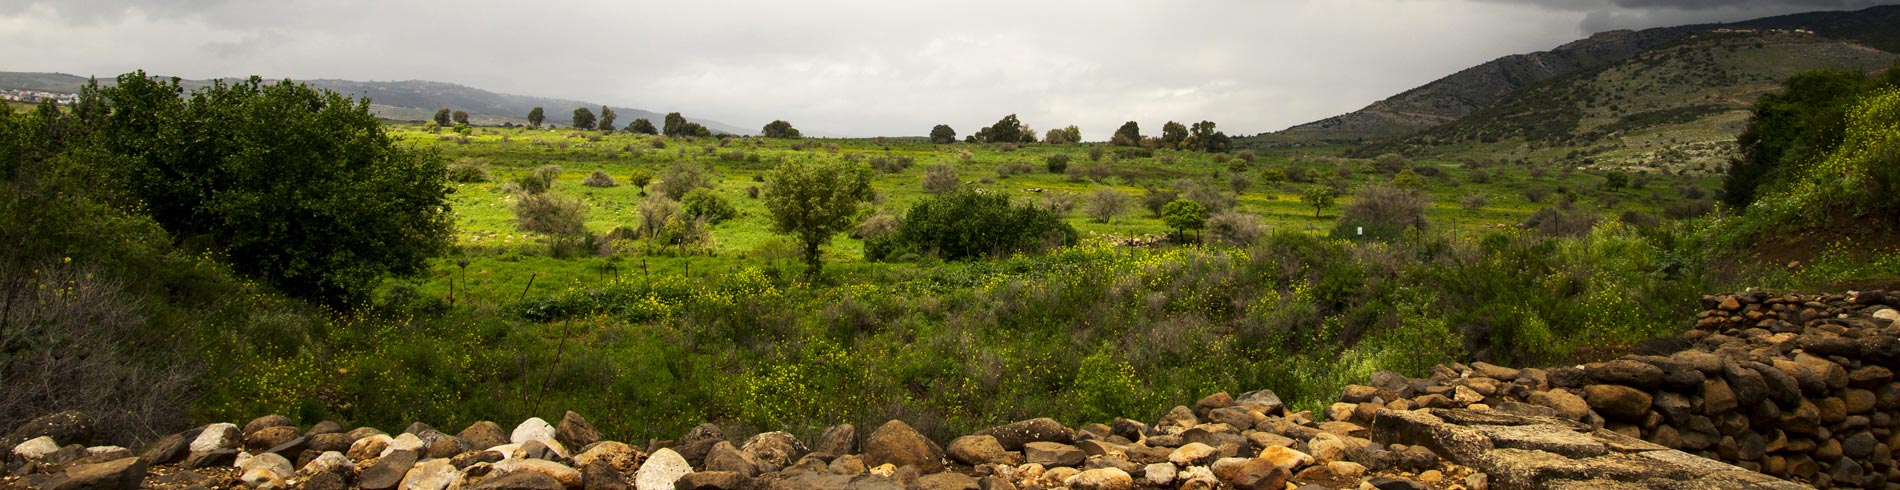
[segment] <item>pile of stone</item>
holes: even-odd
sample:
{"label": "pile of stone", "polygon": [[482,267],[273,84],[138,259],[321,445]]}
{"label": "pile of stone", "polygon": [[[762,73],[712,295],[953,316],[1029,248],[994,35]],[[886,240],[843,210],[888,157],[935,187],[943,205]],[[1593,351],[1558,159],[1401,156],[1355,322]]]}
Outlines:
{"label": "pile of stone", "polygon": [[[1487,476],[1444,462],[1424,447],[1372,443],[1368,427],[1345,421],[1317,422],[1309,412],[1287,413],[1278,397],[1264,389],[1235,398],[1223,392],[1172,410],[1153,424],[1124,419],[1074,429],[1044,417],[986,429],[939,445],[901,421],[888,421],[862,438],[851,424],[828,428],[809,445],[785,432],[769,432],[734,441],[715,425],[701,425],[675,441],[650,441],[643,449],[603,439],[583,417],[570,411],[555,425],[534,417],[506,431],[497,424],[481,421],[453,435],[417,422],[395,436],[373,428],[347,429],[330,421],[302,429],[281,415],[261,417],[241,426],[221,422],[169,436],[137,453],[114,447],[60,446],[61,440],[84,440],[86,435],[36,422],[17,431],[0,485],[52,489],[85,488],[272,488],[404,490],[721,489],[927,489],[931,490],[1213,488],[1264,489],[1484,489]],[[62,414],[83,421],[82,414]]]}
{"label": "pile of stone", "polygon": [[1695,329],[1682,334],[1681,350],[1667,355],[1631,355],[1610,361],[1547,369],[1515,369],[1481,363],[1435,367],[1429,377],[1413,380],[1392,372],[1375,373],[1366,385],[1349,385],[1327,410],[1328,418],[1370,425],[1385,414],[1422,409],[1461,409],[1560,419],[1662,448],[1673,449],[1780,478],[1820,487],[1900,488],[1900,468],[1894,464],[1892,449],[1900,443],[1900,387],[1890,368],[1900,362],[1900,311],[1885,305],[1900,304],[1900,297],[1877,292],[1830,295],[1779,295],[1751,292],[1708,297]]}

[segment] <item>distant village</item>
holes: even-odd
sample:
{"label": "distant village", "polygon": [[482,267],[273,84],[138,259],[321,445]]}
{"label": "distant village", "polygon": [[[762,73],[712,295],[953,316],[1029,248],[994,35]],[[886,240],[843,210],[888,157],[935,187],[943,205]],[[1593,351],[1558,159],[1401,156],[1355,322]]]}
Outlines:
{"label": "distant village", "polygon": [[0,89],[0,99],[17,102],[38,103],[42,101],[51,100],[61,104],[70,104],[76,102],[77,94],[15,89]]}

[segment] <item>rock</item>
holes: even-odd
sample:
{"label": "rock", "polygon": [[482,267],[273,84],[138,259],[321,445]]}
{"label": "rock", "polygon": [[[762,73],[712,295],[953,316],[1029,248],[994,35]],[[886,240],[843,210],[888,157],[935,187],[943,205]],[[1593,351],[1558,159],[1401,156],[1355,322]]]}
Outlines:
{"label": "rock", "polygon": [[1172,409],[1157,422],[1156,429],[1168,434],[1179,434],[1199,424],[1199,420],[1190,408],[1183,406],[1177,406]]}
{"label": "rock", "polygon": [[348,452],[355,440],[343,433],[323,433],[307,436],[305,440],[306,448],[322,452],[334,451],[339,452]]}
{"label": "rock", "polygon": [[691,465],[678,453],[670,449],[662,448],[652,453],[640,467],[635,477],[635,489],[640,490],[669,490],[674,488],[674,483],[683,476],[692,472]]}
{"label": "rock", "polygon": [[856,431],[854,426],[850,424],[841,424],[826,429],[817,439],[812,448],[812,452],[834,456],[839,456],[856,453]]}
{"label": "rock", "polygon": [[1342,388],[1339,398],[1339,402],[1354,404],[1365,402],[1374,402],[1380,398],[1381,390],[1375,387],[1363,385],[1347,385]]}
{"label": "rock", "polygon": [[697,425],[683,436],[675,447],[676,451],[689,462],[697,465],[703,462],[705,456],[716,443],[724,440],[724,433],[718,426],[708,423]]}
{"label": "rock", "polygon": [[100,463],[73,465],[64,472],[64,480],[50,488],[57,490],[131,490],[140,489],[147,472],[146,464],[137,457],[128,457]]}
{"label": "rock", "polygon": [[567,411],[561,419],[553,438],[567,448],[581,448],[599,441],[601,437],[598,431],[580,415],[572,411]]}
{"label": "rock", "polygon": [[[580,463],[582,467],[582,490],[626,490],[630,488],[625,481],[623,474],[615,465],[611,464],[605,459],[594,459],[587,463]],[[621,447],[627,447],[623,443]]]}
{"label": "rock", "polygon": [[741,490],[749,487],[750,477],[738,473],[718,471],[690,473],[678,480],[673,488],[680,490]]}
{"label": "rock", "polygon": [[1845,456],[1858,460],[1864,460],[1873,455],[1879,442],[1870,432],[1861,432],[1842,440],[1842,449]]}
{"label": "rock", "polygon": [[1290,472],[1314,463],[1316,458],[1305,453],[1284,446],[1271,446],[1261,450],[1256,457],[1257,460],[1263,460],[1272,464],[1276,467]]}
{"label": "rock", "polygon": [[356,472],[354,463],[340,452],[329,451],[321,454],[310,461],[297,471],[297,475],[306,479],[311,478],[320,473],[334,473],[340,476],[353,476]]}
{"label": "rock", "polygon": [[1015,451],[1023,450],[1026,444],[1032,442],[1053,442],[1067,444],[1074,442],[1074,432],[1051,418],[1036,418],[978,431],[973,435],[988,435],[996,438],[997,442],[1006,450]]}
{"label": "rock", "polygon": [[386,435],[377,434],[354,441],[346,454],[351,459],[357,461],[363,461],[380,457],[389,446],[393,439]]}
{"label": "rock", "polygon": [[480,421],[470,425],[456,436],[468,449],[477,451],[484,450],[497,446],[510,443],[509,435],[493,422],[487,421]]}
{"label": "rock", "polygon": [[1213,447],[1206,444],[1196,442],[1186,444],[1176,449],[1169,454],[1168,461],[1180,467],[1198,466],[1207,465],[1219,457],[1218,451]]}
{"label": "rock", "polygon": [[346,483],[343,477],[332,473],[320,473],[303,481],[301,488],[303,490],[347,490],[350,488]]}
{"label": "rock", "polygon": [[167,435],[146,448],[141,456],[149,465],[161,465],[175,463],[182,460],[188,453],[189,445],[198,435],[198,431],[194,430],[178,434]]}
{"label": "rock", "polygon": [[870,466],[889,464],[896,466],[915,466],[922,473],[935,473],[942,470],[943,452],[941,448],[900,420],[891,420],[874,431],[866,441],[863,453],[863,461]]}
{"label": "rock", "polygon": [[190,453],[179,466],[189,469],[228,466],[233,463],[238,455],[238,449],[219,449],[211,451]]}
{"label": "rock", "polygon": [[1742,406],[1752,406],[1768,398],[1769,389],[1766,381],[1761,374],[1750,368],[1736,363],[1725,363],[1723,367],[1723,377],[1734,392],[1738,403]]}
{"label": "rock", "polygon": [[16,428],[0,439],[0,448],[12,448],[23,442],[40,437],[48,437],[66,444],[89,444],[94,442],[95,424],[91,417],[81,411],[64,411],[35,418]]}
{"label": "rock", "polygon": [[[289,460],[280,455],[272,453],[266,453],[255,456],[247,457],[241,457],[235,462],[235,466],[247,474],[254,471],[259,471],[269,474],[272,478],[280,483],[295,475],[294,468]],[[256,486],[256,482],[251,482]]]}
{"label": "rock", "polygon": [[1177,467],[1171,463],[1153,463],[1144,467],[1143,472],[1144,475],[1143,480],[1150,485],[1160,487],[1167,487],[1173,483],[1177,473]]}
{"label": "rock", "polygon": [[573,457],[576,465],[584,468],[597,460],[607,464],[620,473],[629,473],[637,470],[638,452],[631,447],[623,443],[612,441],[599,441]]}
{"label": "rock", "polygon": [[426,449],[426,443],[419,437],[416,434],[405,432],[393,438],[380,453],[380,456],[387,456],[396,451],[408,451],[415,452],[419,457]]}
{"label": "rock", "polygon": [[1265,459],[1255,459],[1242,464],[1230,482],[1236,490],[1284,490],[1290,477],[1289,470]]}
{"label": "rock", "polygon": [[344,429],[340,424],[334,421],[326,420],[316,423],[303,434],[307,437],[322,434],[343,433]]}
{"label": "rock", "polygon": [[1321,463],[1346,460],[1352,448],[1346,441],[1336,434],[1328,433],[1321,433],[1308,441],[1308,448],[1314,458]]}
{"label": "rock", "polygon": [[443,435],[431,441],[425,449],[424,454],[430,458],[450,458],[467,450],[457,437]]}
{"label": "rock", "polygon": [[510,434],[509,443],[521,444],[531,441],[556,441],[557,430],[546,421],[537,417],[531,417],[518,425]]}
{"label": "rock", "polygon": [[827,470],[834,474],[841,475],[853,476],[865,474],[869,470],[858,455],[843,455],[836,458],[829,464]]}
{"label": "rock", "polygon": [[1205,397],[1195,403],[1193,410],[1200,417],[1205,418],[1212,410],[1222,408],[1233,406],[1235,402],[1231,395],[1223,391]]}
{"label": "rock", "polygon": [[718,471],[738,473],[749,477],[758,475],[761,471],[760,465],[749,456],[743,453],[726,441],[718,441],[705,457],[703,467],[707,471]]}
{"label": "rock", "polygon": [[1423,490],[1427,488],[1426,486],[1410,480],[1386,477],[1375,477],[1367,480],[1368,485],[1378,490]]}
{"label": "rock", "polygon": [[[1145,437],[1149,429],[1147,425],[1138,421],[1122,418],[1116,418],[1110,427],[1111,434],[1124,438],[1131,442],[1140,441]],[[1895,396],[1891,397],[1897,402],[1896,405],[1900,405],[1900,390],[1894,390]]]}
{"label": "rock", "polygon": [[920,490],[979,490],[980,487],[977,480],[964,474],[953,472],[942,472],[920,477],[917,481],[916,487]]}
{"label": "rock", "polygon": [[11,454],[20,458],[31,461],[39,461],[62,449],[53,438],[48,436],[42,436],[19,443],[12,448]]}
{"label": "rock", "polygon": [[1227,425],[1237,430],[1243,431],[1252,428],[1255,421],[1252,410],[1246,407],[1232,406],[1211,410],[1208,417],[1210,421]]}
{"label": "rock", "polygon": [[403,490],[445,490],[460,474],[448,459],[432,459],[415,464],[406,474],[402,480],[400,486]]}
{"label": "rock", "polygon": [[1234,402],[1236,406],[1242,407],[1268,415],[1280,415],[1284,413],[1284,403],[1278,395],[1270,390],[1263,389],[1244,393]]}
{"label": "rock", "polygon": [[206,426],[199,435],[190,445],[190,451],[194,453],[204,453],[221,450],[237,449],[242,441],[242,437],[236,425],[227,423],[219,423]]}
{"label": "rock", "polygon": [[286,426],[296,428],[296,423],[287,417],[279,415],[266,415],[252,420],[243,426],[241,433],[248,439],[249,436],[261,430],[274,427],[282,427]]}
{"label": "rock", "polygon": [[1633,421],[1640,421],[1650,408],[1653,398],[1647,393],[1627,386],[1598,384],[1584,387],[1584,397],[1592,408],[1605,416]]}
{"label": "rock", "polygon": [[807,448],[791,434],[784,432],[766,432],[749,437],[739,449],[761,466],[766,471],[774,471],[791,465],[808,452]]}
{"label": "rock", "polygon": [[1368,468],[1358,463],[1347,461],[1335,461],[1327,464],[1327,466],[1334,474],[1348,478],[1358,478],[1362,477],[1368,472]]}
{"label": "rock", "polygon": [[1557,390],[1532,392],[1527,399],[1529,403],[1550,408],[1556,411],[1558,416],[1570,420],[1582,420],[1589,412],[1589,405],[1585,399],[1569,392],[1559,389]]}
{"label": "rock", "polygon": [[474,465],[481,463],[487,463],[492,464],[506,459],[503,454],[491,449],[492,450],[474,451],[470,451],[457,455],[449,460],[453,465],[460,469],[466,469]]}
{"label": "rock", "polygon": [[256,451],[274,448],[285,444],[302,437],[300,429],[294,426],[279,425],[266,427],[253,431],[247,432],[243,440],[245,448]]}
{"label": "rock", "polygon": [[[505,474],[491,477],[474,486],[471,490],[566,490],[564,485],[551,476],[542,473],[525,471]],[[670,481],[663,489],[670,490],[674,489]],[[653,487],[657,489],[661,487]]]}
{"label": "rock", "polygon": [[493,470],[503,473],[530,472],[543,474],[553,478],[568,488],[581,486],[582,475],[580,471],[556,462],[539,459],[510,459],[494,463]]}
{"label": "rock", "polygon": [[414,465],[417,460],[417,453],[413,451],[398,451],[381,457],[376,463],[363,471],[359,478],[359,486],[365,490],[387,490],[396,488]]}
{"label": "rock", "polygon": [[1086,470],[1064,479],[1064,484],[1069,488],[1076,490],[1132,490],[1134,486],[1134,480],[1128,473],[1118,468],[1109,467]]}
{"label": "rock", "polygon": [[967,465],[997,464],[1006,463],[1008,451],[991,435],[970,435],[953,439],[946,450],[950,458]]}
{"label": "rock", "polygon": [[1653,390],[1662,384],[1664,373],[1662,369],[1650,364],[1632,360],[1620,359],[1585,366],[1585,372],[1599,384],[1623,385],[1645,390]]}
{"label": "rock", "polygon": [[1066,467],[1073,467],[1081,464],[1086,458],[1086,454],[1078,448],[1070,445],[1056,442],[1037,441],[1025,444],[1023,450],[1027,462],[1041,464],[1047,467],[1059,466]]}

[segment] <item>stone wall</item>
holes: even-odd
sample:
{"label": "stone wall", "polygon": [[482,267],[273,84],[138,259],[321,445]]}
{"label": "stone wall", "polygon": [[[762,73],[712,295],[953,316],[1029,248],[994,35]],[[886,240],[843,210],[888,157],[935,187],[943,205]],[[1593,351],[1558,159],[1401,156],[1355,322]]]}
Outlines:
{"label": "stone wall", "polygon": [[1900,444],[1900,387],[1890,368],[1900,362],[1900,311],[1887,306],[1900,298],[1883,292],[1830,295],[1781,295],[1751,292],[1708,297],[1694,329],[1681,335],[1680,350],[1664,355],[1630,355],[1610,361],[1545,369],[1515,369],[1482,363],[1436,367],[1428,378],[1410,379],[1392,372],[1376,373],[1366,385],[1349,386],[1328,410],[1330,418],[1370,425],[1386,410],[1465,409],[1561,419],[1792,481],[1820,487],[1900,488],[1900,469],[1893,464],[1892,448]]}

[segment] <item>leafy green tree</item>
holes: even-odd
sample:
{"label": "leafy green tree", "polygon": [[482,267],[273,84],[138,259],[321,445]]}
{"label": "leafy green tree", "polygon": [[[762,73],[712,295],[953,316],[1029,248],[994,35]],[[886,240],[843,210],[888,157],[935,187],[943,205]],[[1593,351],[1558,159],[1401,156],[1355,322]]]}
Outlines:
{"label": "leafy green tree", "polygon": [[453,114],[451,110],[447,108],[441,108],[434,114],[433,121],[439,126],[449,126],[453,124],[452,117]]}
{"label": "leafy green tree", "polygon": [[1007,255],[1020,252],[1034,252],[1074,243],[1078,235],[1055,211],[1032,205],[1012,206],[1006,195],[968,190],[959,190],[918,202],[907,212],[896,232],[878,238],[865,245],[867,258],[880,259],[909,253],[930,254],[949,260],[958,260]]}
{"label": "leafy green tree", "polygon": [[727,199],[708,188],[698,188],[687,193],[680,201],[686,214],[690,216],[704,219],[709,223],[716,224],[737,216],[737,210]]}
{"label": "leafy green tree", "polygon": [[1110,140],[1110,144],[1116,146],[1140,146],[1142,139],[1140,132],[1138,123],[1134,121],[1128,121],[1118,128],[1114,133]]}
{"label": "leafy green tree", "polygon": [[469,125],[470,123],[469,119],[470,117],[466,111],[453,111],[452,120],[458,125]]}
{"label": "leafy green tree", "polygon": [[617,115],[613,110],[606,106],[602,106],[600,115],[596,127],[602,131],[613,131],[615,128],[615,120]]}
{"label": "leafy green tree", "polygon": [[1186,239],[1186,231],[1203,229],[1208,218],[1208,211],[1206,207],[1197,202],[1189,200],[1176,200],[1165,205],[1162,209],[1161,218],[1164,223],[1175,230],[1179,238]]}
{"label": "leafy green tree", "polygon": [[1083,140],[1079,129],[1080,128],[1074,125],[1070,125],[1061,130],[1064,137],[1067,143],[1079,143]]}
{"label": "leafy green tree", "polygon": [[665,115],[663,120],[662,133],[666,136],[670,137],[691,136],[690,130],[687,125],[690,123],[678,112],[672,112]]}
{"label": "leafy green tree", "polygon": [[933,144],[950,144],[956,142],[956,133],[951,127],[945,124],[938,124],[931,129],[929,137]]}
{"label": "leafy green tree", "polygon": [[1306,204],[1315,208],[1315,219],[1320,218],[1320,214],[1323,209],[1333,205],[1337,196],[1337,192],[1331,187],[1323,185],[1310,185],[1301,194],[1301,201]]}
{"label": "leafy green tree", "polygon": [[1602,187],[1606,190],[1619,190],[1629,186],[1630,179],[1628,174],[1620,172],[1611,172],[1604,175],[1605,181]]}
{"label": "leafy green tree", "polygon": [[808,267],[807,276],[814,281],[818,278],[822,267],[821,247],[830,241],[833,236],[851,228],[859,206],[871,193],[870,182],[874,172],[868,167],[855,162],[836,160],[816,163],[794,158],[781,164],[767,176],[763,198],[775,232],[790,235],[801,244],[801,252]]}
{"label": "leafy green tree", "polygon": [[649,135],[658,134],[659,130],[653,125],[651,121],[645,118],[637,118],[625,128],[626,130],[633,133],[647,134]]}
{"label": "leafy green tree", "polygon": [[137,72],[120,76],[116,85],[99,91],[111,110],[95,127],[102,150],[134,161],[131,188],[152,218],[180,240],[213,244],[237,270],[270,283],[286,293],[338,306],[360,305],[383,276],[415,274],[449,246],[451,237],[446,166],[437,155],[406,149],[387,135],[366,101],[285,81],[269,85],[257,77],[232,84],[217,82],[186,97],[175,79],[164,83]]}
{"label": "leafy green tree", "polygon": [[709,168],[700,165],[677,161],[662,170],[659,176],[659,181],[655,185],[657,190],[671,199],[679,200],[692,190],[713,187],[713,177]]}
{"label": "leafy green tree", "polygon": [[644,170],[635,169],[631,172],[628,178],[629,184],[634,185],[643,196],[645,193],[645,187],[652,182],[653,178],[652,174]]}
{"label": "leafy green tree", "polygon": [[594,129],[596,121],[596,116],[590,109],[584,107],[575,109],[573,113],[572,124],[573,128],[578,129],[587,130]]}
{"label": "leafy green tree", "polygon": [[764,126],[761,133],[764,137],[771,138],[796,139],[802,136],[800,132],[788,122],[783,120],[774,120]]}
{"label": "leafy green tree", "polygon": [[[1009,114],[991,126],[981,129],[975,137],[979,142],[992,143],[1013,143],[1024,142],[1025,128],[1015,114]],[[1027,141],[1034,141],[1034,135],[1030,134]]]}
{"label": "leafy green tree", "polygon": [[1168,121],[1163,127],[1161,142],[1165,148],[1176,149],[1181,149],[1183,144],[1188,136],[1188,130],[1186,126],[1180,123],[1173,121]]}
{"label": "leafy green tree", "polygon": [[542,107],[535,107],[530,110],[527,117],[531,129],[538,129],[543,123],[545,119],[545,114]]}
{"label": "leafy green tree", "polygon": [[1228,152],[1231,148],[1231,139],[1223,132],[1215,131],[1216,123],[1209,121],[1202,121],[1191,126],[1187,137],[1182,143],[1183,148],[1212,153]]}

